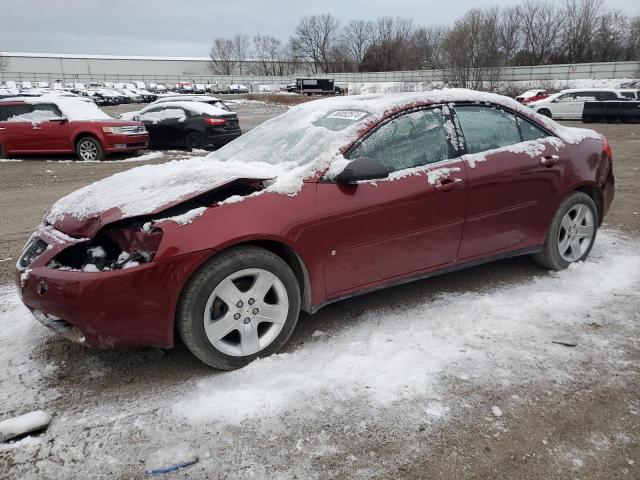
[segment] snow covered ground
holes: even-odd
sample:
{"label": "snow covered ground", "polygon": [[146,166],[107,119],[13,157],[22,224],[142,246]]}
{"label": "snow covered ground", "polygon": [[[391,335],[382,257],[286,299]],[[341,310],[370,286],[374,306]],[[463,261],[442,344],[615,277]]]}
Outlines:
{"label": "snow covered ground", "polygon": [[[533,268],[531,275],[498,282],[490,273],[465,291],[410,293],[436,279],[368,295],[364,301],[341,302],[301,321],[302,334],[285,353],[257,361],[240,371],[221,373],[198,367],[180,371],[179,364],[193,361],[182,352],[162,357],[153,351],[94,352],[71,346],[36,323],[20,303],[13,286],[0,286],[0,389],[4,397],[0,405],[0,420],[41,408],[55,414],[47,433],[0,446],[0,478],[142,478],[148,458],[177,449],[199,457],[198,463],[181,472],[181,478],[237,477],[306,478],[387,476],[429,453],[415,447],[426,434],[434,439],[451,424],[471,421],[488,438],[499,437],[527,404],[592,381],[608,388],[637,381],[637,356],[629,352],[640,343],[640,243],[609,229],[601,231],[589,261],[554,274]],[[549,445],[547,461],[558,465],[559,471],[579,472],[593,454],[572,444]],[[620,438],[638,445],[639,431],[621,431]],[[640,402],[629,406],[627,416],[640,417]],[[107,378],[116,374],[123,380],[117,386],[108,385]],[[67,383],[67,372],[75,369],[76,382]],[[475,273],[467,271],[454,277],[461,281]]]}

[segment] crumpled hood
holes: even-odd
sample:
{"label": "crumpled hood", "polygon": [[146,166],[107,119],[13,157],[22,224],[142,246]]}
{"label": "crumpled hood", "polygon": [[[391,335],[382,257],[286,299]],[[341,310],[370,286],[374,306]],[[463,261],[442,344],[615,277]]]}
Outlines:
{"label": "crumpled hood", "polygon": [[74,192],[57,201],[52,207],[45,220],[59,230],[71,236],[93,237],[104,225],[121,219],[158,213],[182,202],[240,180],[267,180],[276,178],[281,172],[281,168],[262,162],[245,163],[233,162],[221,162],[214,159],[194,158],[155,165],[146,165],[122,172],[93,183]]}

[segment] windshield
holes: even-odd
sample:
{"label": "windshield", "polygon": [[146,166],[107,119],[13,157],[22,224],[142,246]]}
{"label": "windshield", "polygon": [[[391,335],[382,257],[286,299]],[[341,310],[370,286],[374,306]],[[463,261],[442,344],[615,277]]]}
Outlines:
{"label": "windshield", "polygon": [[361,108],[338,108],[334,105],[327,105],[320,101],[312,101],[294,108],[260,125],[217,151],[210,154],[208,158],[224,161],[249,162],[260,161],[275,165],[287,163],[298,165],[308,165],[320,157],[333,156],[339,153],[339,149],[355,137],[358,128],[371,113]]}

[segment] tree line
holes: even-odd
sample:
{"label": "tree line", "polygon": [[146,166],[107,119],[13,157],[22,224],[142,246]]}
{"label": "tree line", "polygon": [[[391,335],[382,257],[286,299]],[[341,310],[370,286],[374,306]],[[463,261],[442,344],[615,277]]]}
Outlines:
{"label": "tree line", "polygon": [[640,59],[640,17],[631,17],[618,10],[605,8],[603,0],[566,0],[562,1],[528,0],[520,4],[507,7],[476,8],[469,10],[451,25],[416,25],[411,19],[396,17],[382,17],[372,21],[352,20],[344,24],[332,14],[302,16],[287,42],[268,35],[249,36],[238,32],[231,38],[217,37],[210,51],[212,73],[220,74],[288,75],[301,71],[301,64],[312,73],[365,72],[429,69],[447,69],[457,81],[465,86],[474,86],[490,77],[497,78],[492,72],[506,66],[518,66],[635,60]]}

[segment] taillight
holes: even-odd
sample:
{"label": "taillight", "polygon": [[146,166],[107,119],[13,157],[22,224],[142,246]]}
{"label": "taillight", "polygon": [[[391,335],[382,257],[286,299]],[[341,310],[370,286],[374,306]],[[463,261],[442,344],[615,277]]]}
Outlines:
{"label": "taillight", "polygon": [[205,117],[204,120],[207,124],[214,126],[222,126],[226,123],[226,119],[209,117]]}
{"label": "taillight", "polygon": [[610,159],[612,159],[612,150],[610,145],[606,137],[604,135],[602,136],[603,140],[603,156],[605,156]]}

